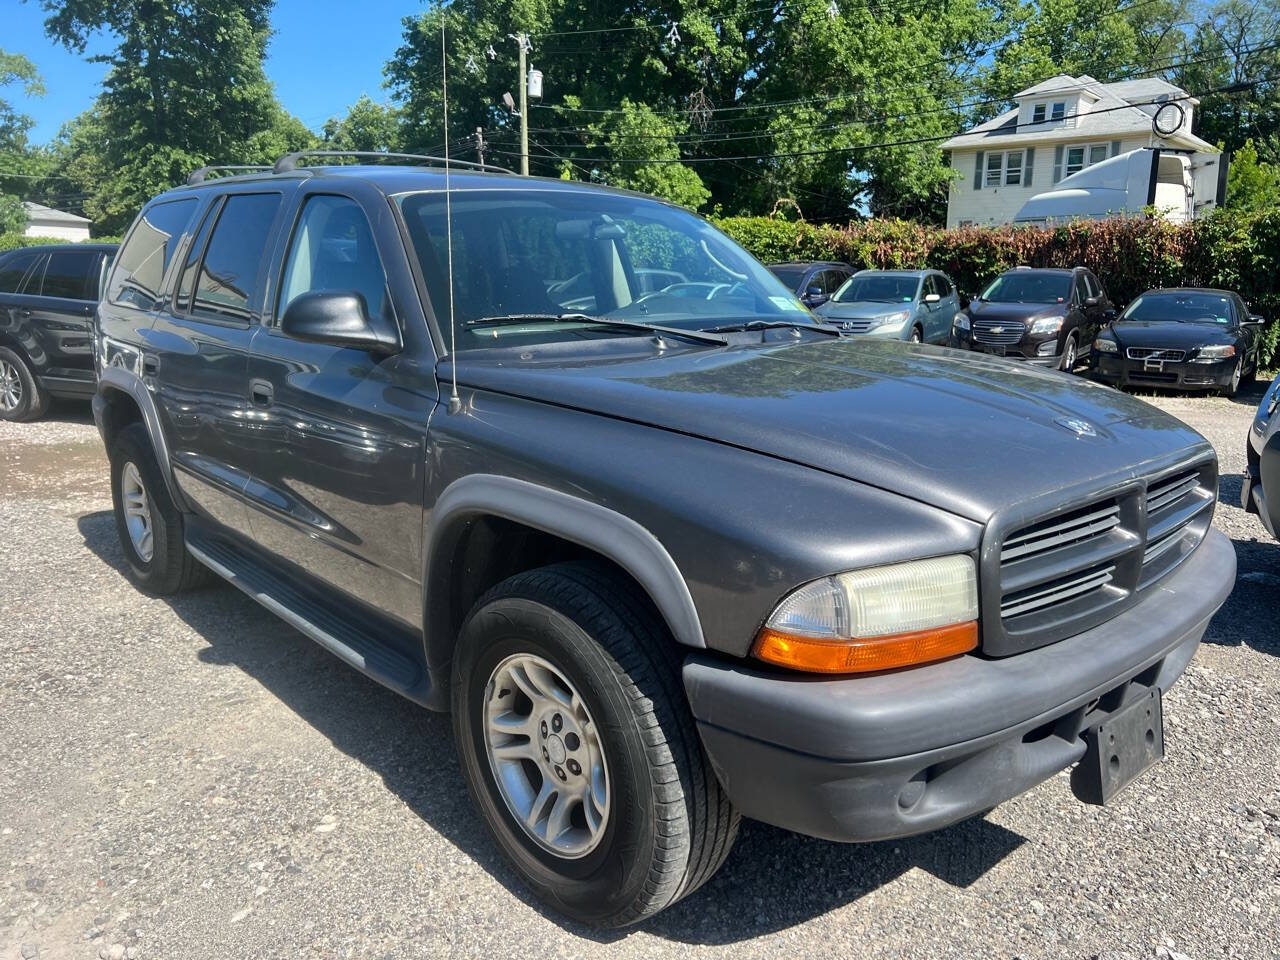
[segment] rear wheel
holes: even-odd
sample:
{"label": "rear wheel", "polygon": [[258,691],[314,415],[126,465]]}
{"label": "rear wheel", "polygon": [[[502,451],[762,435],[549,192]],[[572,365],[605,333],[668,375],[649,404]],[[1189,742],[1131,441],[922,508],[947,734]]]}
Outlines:
{"label": "rear wheel", "polygon": [[139,587],[155,595],[171,595],[208,581],[209,573],[190,555],[185,546],[182,515],[171,499],[155,459],[147,432],[140,422],[123,427],[113,443],[110,456],[113,502],[118,535],[132,578]]}
{"label": "rear wheel", "polygon": [[21,422],[38,419],[46,412],[49,404],[49,395],[21,356],[8,348],[0,347],[0,419]]}
{"label": "rear wheel", "polygon": [[460,758],[471,796],[503,853],[537,896],[559,911],[592,925],[615,927],[643,920],[696,889],[718,869],[731,848],[739,823],[704,754],[679,683],[678,658],[665,627],[631,586],[586,565],[564,564],[516,575],[493,589],[476,604],[463,626],[452,676],[452,712]]}
{"label": "rear wheel", "polygon": [[1060,369],[1065,372],[1070,373],[1074,371],[1078,356],[1078,350],[1075,332],[1068,335],[1064,345],[1060,365]]}

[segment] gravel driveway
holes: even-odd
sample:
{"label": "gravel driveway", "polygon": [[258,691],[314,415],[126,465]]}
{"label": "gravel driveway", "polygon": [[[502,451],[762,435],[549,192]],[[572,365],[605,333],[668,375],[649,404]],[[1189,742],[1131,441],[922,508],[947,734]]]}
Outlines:
{"label": "gravel driveway", "polygon": [[1260,389],[1233,401],[1213,398],[1152,398],[1211,438],[1222,460],[1222,493],[1215,523],[1236,542],[1241,579],[1185,676],[1165,700],[1168,759],[1106,809],[1079,805],[1063,775],[977,819],[922,838],[863,846],[836,846],[749,822],[725,868],[704,890],[636,930],[601,935],[542,913],[501,862],[469,807],[455,759],[447,718],[428,714],[357,674],[228,586],[168,601],[145,598],[128,584],[116,542],[101,444],[83,406],[56,406],[48,423],[0,426],[0,933],[0,958],[191,958],[659,956],[1032,957],[1280,957],[1280,547],[1237,505],[1245,435]]}

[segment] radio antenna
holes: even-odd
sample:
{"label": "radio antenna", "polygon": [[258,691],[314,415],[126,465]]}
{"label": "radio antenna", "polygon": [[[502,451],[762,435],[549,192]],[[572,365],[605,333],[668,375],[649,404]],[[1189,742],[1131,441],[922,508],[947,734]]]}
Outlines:
{"label": "radio antenna", "polygon": [[449,413],[457,413],[461,408],[457,378],[456,339],[454,301],[454,285],[452,247],[451,193],[450,186],[450,155],[448,137],[447,64],[445,27],[446,19],[446,11],[442,6],[441,11],[442,96],[444,129],[444,153],[446,220],[447,271],[448,281],[448,305],[450,341],[449,352],[452,371],[452,390],[449,403]]}

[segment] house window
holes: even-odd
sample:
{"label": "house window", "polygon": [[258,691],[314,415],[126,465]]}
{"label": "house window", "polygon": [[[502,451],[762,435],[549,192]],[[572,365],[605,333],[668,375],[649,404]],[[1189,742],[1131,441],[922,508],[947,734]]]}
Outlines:
{"label": "house window", "polygon": [[1063,176],[1069,176],[1106,159],[1109,153],[1109,146],[1103,143],[1068,147],[1065,152]]}
{"label": "house window", "polygon": [[1022,181],[1022,172],[1024,156],[1024,151],[1014,151],[992,152],[987,154],[984,183],[988,187],[998,187],[1002,185],[1020,185]]}
{"label": "house window", "polygon": [[1098,163],[1106,159],[1108,154],[1108,148],[1106,144],[1094,144],[1089,146],[1089,153],[1088,164],[1091,165]]}
{"label": "house window", "polygon": [[1046,117],[1046,113],[1047,105],[1044,103],[1038,103],[1033,106],[1033,123],[1043,123]]}
{"label": "house window", "polygon": [[1058,121],[1064,119],[1065,115],[1065,102],[1056,102],[1052,104],[1051,115],[1051,120]]}
{"label": "house window", "polygon": [[1069,176],[1084,169],[1085,165],[1085,147],[1069,147],[1066,152],[1066,162],[1064,172],[1064,176]]}

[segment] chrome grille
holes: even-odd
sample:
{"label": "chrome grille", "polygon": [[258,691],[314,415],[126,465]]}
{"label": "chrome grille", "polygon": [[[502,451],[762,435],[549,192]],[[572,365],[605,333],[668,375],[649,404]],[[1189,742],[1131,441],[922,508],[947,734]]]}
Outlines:
{"label": "chrome grille", "polygon": [[1143,590],[1177,566],[1200,542],[1208,528],[1217,491],[1216,463],[1211,459],[1137,479],[1118,478],[1107,495],[1082,498],[1079,505],[1001,528],[999,518],[992,522],[997,549],[984,552],[983,610],[993,613],[983,618],[983,652],[998,656],[1050,643],[1089,629],[1119,613]]}
{"label": "chrome grille", "polygon": [[971,320],[972,336],[976,342],[989,344],[1008,345],[1018,343],[1025,334],[1026,327],[1024,322],[1017,320],[1000,320],[975,318]]}
{"label": "chrome grille", "polygon": [[842,333],[851,334],[864,334],[871,328],[873,320],[869,318],[833,319],[825,321],[829,324],[839,329]]}
{"label": "chrome grille", "polygon": [[1185,359],[1186,351],[1178,349],[1150,348],[1144,347],[1131,347],[1126,349],[1126,355],[1128,359],[1135,360],[1170,362],[1181,362]]}

